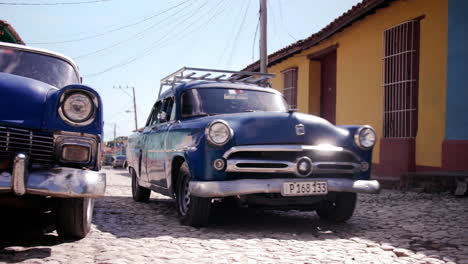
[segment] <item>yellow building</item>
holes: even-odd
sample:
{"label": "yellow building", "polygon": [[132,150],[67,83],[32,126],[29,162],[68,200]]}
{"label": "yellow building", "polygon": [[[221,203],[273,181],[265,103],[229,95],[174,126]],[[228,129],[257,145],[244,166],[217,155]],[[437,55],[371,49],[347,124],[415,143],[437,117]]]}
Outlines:
{"label": "yellow building", "polygon": [[[404,172],[431,170],[468,170],[468,116],[468,93],[466,87],[468,78],[459,67],[467,68],[468,55],[466,49],[468,42],[466,35],[468,24],[465,16],[468,12],[468,1],[462,0],[364,0],[317,33],[275,52],[269,56],[268,72],[276,75],[272,82],[274,88],[284,93],[288,103],[299,111],[319,115],[338,125],[369,124],[375,128],[380,138],[373,154],[374,174],[396,178]],[[256,62],[243,70],[258,71],[260,63]]]}

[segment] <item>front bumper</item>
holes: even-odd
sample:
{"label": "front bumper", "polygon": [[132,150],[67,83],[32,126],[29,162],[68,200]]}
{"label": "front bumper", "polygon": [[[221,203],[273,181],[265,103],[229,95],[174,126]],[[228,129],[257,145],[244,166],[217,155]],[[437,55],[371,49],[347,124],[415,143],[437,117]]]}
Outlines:
{"label": "front bumper", "polygon": [[247,179],[227,181],[191,181],[189,187],[191,195],[199,197],[214,198],[230,196],[266,193],[280,193],[284,182],[315,181],[328,181],[328,192],[345,192],[366,193],[375,194],[380,192],[380,185],[378,181],[374,180],[355,180],[339,178],[314,178],[312,179]]}
{"label": "front bumper", "polygon": [[106,174],[88,170],[61,167],[43,171],[32,171],[30,173],[27,169],[27,158],[23,155],[19,154],[15,159],[12,174],[4,172],[0,174],[0,193],[8,193],[12,192],[19,196],[26,194],[30,194],[57,197],[66,197],[77,198],[84,197],[95,198],[104,196],[106,184]]}

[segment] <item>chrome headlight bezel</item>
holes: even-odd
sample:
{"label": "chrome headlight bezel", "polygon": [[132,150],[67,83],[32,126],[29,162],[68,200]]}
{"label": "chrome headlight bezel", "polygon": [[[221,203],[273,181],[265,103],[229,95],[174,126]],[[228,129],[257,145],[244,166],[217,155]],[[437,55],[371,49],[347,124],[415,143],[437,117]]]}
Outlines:
{"label": "chrome headlight bezel", "polygon": [[[368,125],[366,125],[361,127],[355,132],[354,139],[356,145],[360,148],[364,150],[368,150],[373,148],[375,145],[377,141],[377,135],[375,129]],[[366,146],[362,144],[363,138],[362,133],[367,130],[370,131],[374,134],[373,135],[374,139],[372,145],[368,145]]]}
{"label": "chrome headlight bezel", "polygon": [[[70,125],[77,127],[83,127],[88,125],[92,123],[95,119],[98,106],[98,101],[95,95],[89,92],[81,90],[70,90],[61,95],[58,108],[58,112],[63,121]],[[82,95],[86,97],[89,101],[92,108],[86,118],[79,120],[75,120],[69,116],[64,108],[66,102],[74,95]]]}
{"label": "chrome headlight bezel", "polygon": [[[226,121],[222,120],[214,120],[209,124],[205,130],[205,134],[207,139],[210,144],[217,146],[222,146],[224,145],[231,140],[234,134],[233,130],[232,129]],[[217,126],[215,125],[220,125],[225,128],[227,136],[223,141],[217,142],[212,138],[211,133],[214,126]]]}

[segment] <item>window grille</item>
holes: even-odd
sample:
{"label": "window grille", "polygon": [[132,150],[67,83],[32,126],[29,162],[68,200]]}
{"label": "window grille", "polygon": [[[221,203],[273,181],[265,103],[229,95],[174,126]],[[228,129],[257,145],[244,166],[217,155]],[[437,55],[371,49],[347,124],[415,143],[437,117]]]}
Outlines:
{"label": "window grille", "polygon": [[389,138],[416,138],[418,119],[418,89],[419,67],[419,29],[420,25],[419,20],[413,20],[398,25],[386,30],[384,34],[385,49],[383,61],[384,67],[383,85],[384,91],[384,137]]}
{"label": "window grille", "polygon": [[297,109],[297,68],[290,68],[282,72],[283,76],[283,94],[290,108],[295,109]]}

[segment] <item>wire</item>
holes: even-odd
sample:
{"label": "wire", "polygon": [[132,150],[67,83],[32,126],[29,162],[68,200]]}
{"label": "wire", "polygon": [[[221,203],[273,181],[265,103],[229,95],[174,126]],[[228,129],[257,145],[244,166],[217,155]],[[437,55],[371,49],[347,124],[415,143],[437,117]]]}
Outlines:
{"label": "wire", "polygon": [[286,32],[290,38],[292,38],[296,43],[297,39],[298,38],[296,38],[290,33],[288,29],[285,25],[283,15],[283,4],[281,0],[279,2],[280,18],[281,22],[280,24]]}
{"label": "wire", "polygon": [[85,37],[78,38],[61,41],[47,42],[29,42],[27,43],[34,44],[60,44],[65,43],[76,42],[95,38],[103,36],[120,30],[123,29],[137,25],[152,19],[182,5],[183,5],[189,2],[191,0],[186,0],[176,5],[162,11],[147,18],[142,19],[136,22],[135,22],[121,26],[117,28],[113,29],[100,33],[92,35]]}
{"label": "wire", "polygon": [[64,2],[44,3],[32,3],[24,2],[14,3],[4,2],[0,2],[0,5],[4,5],[29,6],[44,6],[63,5],[71,5],[88,4],[106,2],[111,1],[113,0],[94,0],[90,1],[86,1],[68,2]]}
{"label": "wire", "polygon": [[244,13],[241,24],[240,25],[234,39],[230,55],[226,66],[229,68],[231,64],[234,53],[235,47],[236,45],[241,32],[244,26],[247,15],[251,2],[251,0],[249,0],[246,9],[245,7]]}
{"label": "wire", "polygon": [[87,78],[91,78],[102,74],[115,69],[118,68],[125,66],[141,58],[150,53],[153,49],[157,48],[160,43],[169,35],[173,32],[174,32],[175,28],[191,18],[195,17],[193,15],[203,8],[203,7],[211,1],[207,0],[206,1],[195,10],[194,10],[183,20],[178,23],[162,37],[152,43],[149,47],[144,50],[139,54],[138,54],[133,57],[128,58],[120,63],[114,65],[106,69],[99,72],[94,73],[84,76]]}
{"label": "wire", "polygon": [[281,47],[283,47],[283,40],[282,42],[281,37],[278,32],[276,22],[276,16],[274,10],[271,6],[269,1],[267,3],[269,11],[270,10],[269,14],[271,14],[273,27],[273,33],[278,41],[279,41]]}
{"label": "wire", "polygon": [[259,16],[256,27],[256,29],[253,40],[252,49],[252,62],[254,62],[255,49],[255,45],[256,41],[259,28],[260,22],[260,16]]}
{"label": "wire", "polygon": [[[194,25],[195,24],[190,24],[177,34],[183,36],[176,39],[172,38],[169,39],[169,41],[162,44],[161,47],[164,47],[173,42],[177,42],[187,37],[212,21],[212,20],[225,11],[226,7],[225,7],[220,10],[219,11],[214,13],[209,19],[197,27],[185,34],[184,34],[190,27]],[[225,0],[221,0],[223,1],[219,1],[217,5],[213,6],[207,13],[210,13],[218,7],[223,3],[227,1]],[[193,46],[193,42],[191,46],[192,48]]]}
{"label": "wire", "polygon": [[[141,31],[135,34],[130,36],[130,37],[112,44],[103,48],[86,53],[85,53],[73,58],[74,59],[81,59],[110,49],[120,45],[136,38],[140,38],[146,35],[143,33],[150,31],[150,30],[164,22],[166,22],[168,17],[162,19]],[[169,15],[169,17],[172,17],[179,14],[180,13],[186,9],[181,9],[174,13]],[[193,1],[188,5],[189,6],[193,5]]]}

